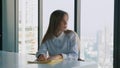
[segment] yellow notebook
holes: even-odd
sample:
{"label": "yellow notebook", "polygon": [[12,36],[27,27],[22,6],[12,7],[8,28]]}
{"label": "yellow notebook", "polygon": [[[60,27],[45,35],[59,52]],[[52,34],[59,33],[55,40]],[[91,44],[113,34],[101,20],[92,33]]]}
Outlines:
{"label": "yellow notebook", "polygon": [[41,61],[28,61],[29,64],[55,64],[63,61],[63,59],[59,59],[55,60],[51,60]]}

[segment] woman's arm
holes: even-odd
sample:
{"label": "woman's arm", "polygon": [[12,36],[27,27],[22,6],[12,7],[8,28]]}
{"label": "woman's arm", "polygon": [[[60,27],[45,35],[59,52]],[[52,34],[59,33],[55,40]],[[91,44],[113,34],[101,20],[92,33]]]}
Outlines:
{"label": "woman's arm", "polygon": [[47,47],[46,43],[42,43],[37,53],[36,52],[36,57],[39,58],[44,57],[45,58],[47,54]]}
{"label": "woman's arm", "polygon": [[57,54],[59,55],[51,56],[47,59],[50,60],[56,59],[55,60],[59,59],[63,59],[63,58],[62,54]]}
{"label": "woman's arm", "polygon": [[63,59],[71,59],[78,60],[79,47],[80,43],[79,44],[80,41],[78,35],[76,33],[72,33],[70,37],[70,41],[69,42],[70,44],[68,48],[69,48],[69,50],[67,54],[63,53],[62,52]]}

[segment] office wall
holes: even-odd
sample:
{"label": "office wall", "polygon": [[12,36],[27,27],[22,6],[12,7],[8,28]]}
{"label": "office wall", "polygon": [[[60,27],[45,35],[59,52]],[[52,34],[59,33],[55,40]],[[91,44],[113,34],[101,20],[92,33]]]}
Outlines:
{"label": "office wall", "polygon": [[3,40],[2,44],[3,42],[2,49],[5,51],[15,52],[15,10],[14,12],[15,8],[15,5],[14,0],[2,0],[2,9],[3,15],[2,13],[3,19],[2,18],[3,22],[2,21],[3,25],[2,23],[3,29],[3,39],[1,40]]}

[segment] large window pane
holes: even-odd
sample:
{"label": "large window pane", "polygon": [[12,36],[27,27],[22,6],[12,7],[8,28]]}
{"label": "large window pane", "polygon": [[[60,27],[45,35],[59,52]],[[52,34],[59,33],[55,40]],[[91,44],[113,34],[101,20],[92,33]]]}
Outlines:
{"label": "large window pane", "polygon": [[81,0],[81,26],[80,24],[81,28],[81,57],[82,57],[87,61],[94,61],[98,63],[98,68],[113,68],[113,39],[113,31],[114,9],[114,0]]}
{"label": "large window pane", "polygon": [[68,12],[69,16],[68,27],[68,29],[74,30],[74,0],[68,0],[70,1],[66,0],[43,0],[43,37],[44,35],[45,34],[48,27],[50,15],[53,11],[58,9],[61,10]]}
{"label": "large window pane", "polygon": [[19,53],[35,53],[37,51],[38,43],[38,0],[19,0]]}

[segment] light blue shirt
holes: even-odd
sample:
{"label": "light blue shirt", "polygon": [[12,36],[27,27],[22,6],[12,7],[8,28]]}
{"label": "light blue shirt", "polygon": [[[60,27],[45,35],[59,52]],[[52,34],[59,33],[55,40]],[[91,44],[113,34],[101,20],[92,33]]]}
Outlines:
{"label": "light blue shirt", "polygon": [[71,32],[67,34],[63,32],[57,37],[55,36],[51,39],[46,41],[43,43],[41,45],[38,52],[36,53],[36,57],[37,57],[41,54],[42,54],[46,55],[47,53],[48,50],[48,54],[51,56],[57,55],[58,54],[62,54],[64,60],[65,59],[72,59],[77,60],[79,55],[78,56],[79,50],[79,42],[81,41],[78,40],[78,36],[75,32],[71,31]]}

